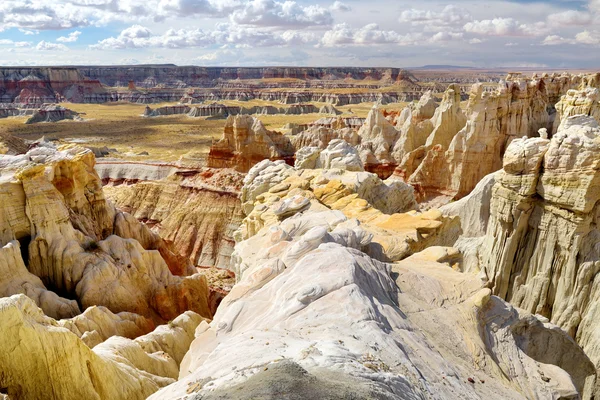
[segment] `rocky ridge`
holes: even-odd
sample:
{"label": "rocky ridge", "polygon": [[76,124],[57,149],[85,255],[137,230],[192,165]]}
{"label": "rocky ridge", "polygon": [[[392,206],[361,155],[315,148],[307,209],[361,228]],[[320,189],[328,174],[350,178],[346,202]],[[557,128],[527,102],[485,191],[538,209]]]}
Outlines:
{"label": "rocky ridge", "polygon": [[[296,170],[281,161],[273,162],[266,160],[251,168],[241,192],[245,216],[233,256],[238,282],[222,303],[213,321],[198,328],[196,338],[182,362],[179,381],[154,394],[150,399],[187,399],[231,397],[246,399],[258,397],[277,398],[291,392],[299,396],[323,397],[353,393],[353,398],[391,399],[426,395],[436,398],[547,398],[592,395],[595,376],[594,367],[581,350],[563,331],[536,316],[512,307],[483,287],[475,275],[465,275],[450,268],[459,261],[456,249],[432,246],[447,235],[454,223],[432,213],[382,214],[386,206],[404,204],[405,210],[415,206],[410,187],[391,189],[404,197],[372,206],[362,195],[374,195],[374,188],[387,186],[373,174],[340,170]],[[396,247],[407,250],[396,259],[387,239],[396,238]],[[381,260],[389,259],[403,260],[390,265]],[[421,236],[410,236],[409,231],[421,231]],[[305,380],[312,382],[309,387],[299,383]],[[377,196],[374,200],[392,196]]]}

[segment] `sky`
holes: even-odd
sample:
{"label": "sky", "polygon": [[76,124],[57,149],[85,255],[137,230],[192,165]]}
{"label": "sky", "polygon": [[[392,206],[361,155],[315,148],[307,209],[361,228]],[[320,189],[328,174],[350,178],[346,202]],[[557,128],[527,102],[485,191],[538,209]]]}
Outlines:
{"label": "sky", "polygon": [[0,65],[98,65],[166,63],[208,66],[336,66],[411,67],[426,65],[454,65],[486,68],[497,67],[565,68],[600,68],[600,0],[509,1],[505,0],[473,1],[331,0],[315,1],[295,0],[0,0]]}

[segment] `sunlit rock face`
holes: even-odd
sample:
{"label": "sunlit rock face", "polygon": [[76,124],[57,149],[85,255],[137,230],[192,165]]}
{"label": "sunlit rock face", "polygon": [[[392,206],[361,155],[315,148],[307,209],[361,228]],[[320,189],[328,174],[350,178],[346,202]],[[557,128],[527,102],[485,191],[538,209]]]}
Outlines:
{"label": "sunlit rock face", "polygon": [[294,149],[288,137],[278,132],[268,131],[259,119],[245,115],[229,116],[225,124],[223,138],[211,146],[207,166],[217,168],[232,168],[245,173],[255,164],[264,159],[293,159]]}
{"label": "sunlit rock face", "polygon": [[513,142],[505,154],[503,170],[497,174],[491,202],[491,217],[480,254],[481,266],[495,293],[521,308],[546,316],[573,336],[597,365],[600,360],[600,340],[596,321],[596,276],[598,264],[598,219],[597,204],[600,197],[599,169],[600,127],[592,117],[577,116],[564,119],[558,132],[550,139],[524,139]]}
{"label": "sunlit rock face", "polygon": [[[233,257],[238,283],[223,301],[212,322],[199,325],[194,342],[181,363],[179,381],[154,394],[150,399],[287,398],[292,394],[302,398],[357,398],[361,399],[436,398],[467,398],[538,399],[591,396],[595,377],[594,366],[568,335],[542,318],[515,308],[492,294],[476,275],[457,272],[461,257],[455,248],[434,246],[453,238],[454,218],[443,218],[439,211],[398,213],[389,206],[409,210],[415,206],[413,192],[404,186],[388,186],[373,174],[343,170],[296,170],[282,162],[264,161],[251,168],[242,188],[244,218]],[[376,190],[385,191],[397,200],[377,203]]]}
{"label": "sunlit rock face", "polygon": [[136,321],[129,315],[115,315],[104,309],[92,308],[82,315],[71,320],[57,321],[45,315],[30,298],[22,295],[0,298],[0,383],[8,399],[107,399],[144,399],[162,387],[174,382],[177,378],[180,363],[194,336],[195,329],[204,319],[197,314],[189,310],[167,325],[161,325],[152,332],[132,340],[121,336],[113,336],[104,341],[110,332],[120,335],[135,334]]}
{"label": "sunlit rock face", "polygon": [[[91,151],[75,146],[56,148],[50,144],[42,143],[24,155],[12,156],[0,156],[0,211],[2,252],[10,263],[6,268],[18,272],[21,282],[6,282],[6,295],[29,292],[47,314],[56,317],[74,316],[81,309],[97,305],[106,307],[113,312],[127,311],[138,314],[157,323],[170,320],[187,310],[193,310],[205,316],[211,316],[207,304],[208,291],[205,278],[195,273],[188,260],[178,258],[169,245],[130,215],[117,210],[105,199],[100,180],[94,169],[95,159]],[[76,302],[63,299],[46,292],[46,288],[52,292]]]}
{"label": "sunlit rock face", "polygon": [[554,121],[553,132],[556,132],[560,128],[561,122],[566,120],[569,117],[577,115],[585,115],[593,117],[596,121],[600,122],[600,89],[591,87],[581,90],[569,90],[566,95],[562,96],[561,100],[556,105],[556,117]]}
{"label": "sunlit rock face", "polygon": [[598,247],[598,218],[597,205],[600,194],[598,181],[600,128],[594,117],[580,115],[564,119],[551,139],[541,138],[523,138],[512,141],[505,153],[502,170],[485,178],[470,195],[455,203],[443,207],[442,212],[448,216],[458,215],[461,219],[461,236],[455,244],[463,253],[463,270],[477,272],[494,294],[525,310],[545,317],[568,333],[584,350],[597,367],[600,361],[598,328],[596,322]]}

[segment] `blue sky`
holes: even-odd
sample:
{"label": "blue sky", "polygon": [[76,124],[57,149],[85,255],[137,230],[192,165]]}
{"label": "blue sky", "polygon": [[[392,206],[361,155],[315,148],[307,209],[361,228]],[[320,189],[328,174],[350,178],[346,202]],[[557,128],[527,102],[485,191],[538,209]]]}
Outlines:
{"label": "blue sky", "polygon": [[408,67],[430,64],[449,64],[479,67],[600,68],[600,0],[572,1],[476,1],[460,0],[449,2],[426,0],[419,1],[374,0],[370,1],[340,0],[316,1],[264,0],[0,0],[0,65],[34,65],[172,63],[178,64],[246,66],[267,65],[339,65]]}

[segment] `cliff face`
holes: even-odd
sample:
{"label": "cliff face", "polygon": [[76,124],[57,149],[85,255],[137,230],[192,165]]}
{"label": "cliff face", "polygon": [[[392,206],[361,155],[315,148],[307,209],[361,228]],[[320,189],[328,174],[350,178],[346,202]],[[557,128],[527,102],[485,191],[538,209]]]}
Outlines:
{"label": "cliff face", "polygon": [[168,176],[150,175],[136,172],[137,167],[143,169],[150,167],[134,163],[108,162],[102,165],[101,176],[107,184],[104,188],[105,194],[122,210],[129,213],[147,225],[162,238],[171,244],[174,251],[180,256],[188,259],[196,266],[228,268],[233,245],[233,232],[238,228],[242,218],[239,197],[243,174],[232,170],[203,168],[204,169],[174,168]]}
{"label": "cliff face", "polygon": [[338,80],[349,79],[363,80],[367,79],[378,80],[384,80],[391,83],[403,80],[411,81],[415,78],[407,71],[396,68],[377,68],[329,67],[325,68],[295,67],[272,67],[256,68],[176,66],[172,65],[155,65],[151,66],[78,67],[79,72],[90,79],[98,80],[107,86],[125,86],[128,81],[135,81],[137,86],[141,86],[138,82],[178,82],[183,82],[186,86],[201,87],[214,87],[217,81],[224,80],[277,78],[287,78],[307,80]]}
{"label": "cliff face", "polygon": [[508,148],[503,163],[503,170],[496,174],[491,200],[491,216],[479,255],[481,266],[495,294],[526,310],[543,315],[562,328],[575,338],[598,367],[600,363],[600,338],[598,326],[598,280],[599,262],[598,243],[600,236],[598,206],[600,198],[600,128],[595,120],[589,117],[578,116],[565,119],[558,132],[550,140],[538,138],[514,140]]}
{"label": "cliff face", "polygon": [[[539,130],[544,129],[544,135],[552,135],[553,123],[558,124],[561,115],[579,111],[568,109],[575,100],[564,99],[564,103],[559,103],[556,121],[550,99],[573,87],[589,81],[580,76],[547,77],[529,79],[517,74],[508,76],[506,81],[500,83],[495,91],[487,91],[479,84],[474,85],[469,95],[469,101],[463,114],[455,94],[457,89],[451,86],[445,94],[442,104],[436,111],[436,115],[430,120],[433,127],[407,119],[403,126],[403,133],[420,132],[431,132],[423,144],[418,147],[401,136],[395,153],[404,158],[394,173],[415,187],[420,201],[444,202],[461,198],[468,194],[483,177],[501,167],[502,157],[508,145],[517,137],[539,137]],[[588,100],[588,113],[593,102]],[[594,88],[588,93],[595,93]],[[415,144],[423,143],[422,139]]]}

